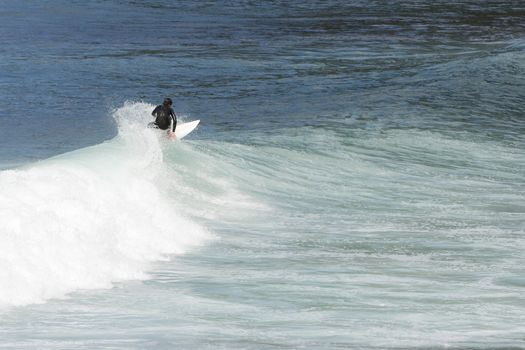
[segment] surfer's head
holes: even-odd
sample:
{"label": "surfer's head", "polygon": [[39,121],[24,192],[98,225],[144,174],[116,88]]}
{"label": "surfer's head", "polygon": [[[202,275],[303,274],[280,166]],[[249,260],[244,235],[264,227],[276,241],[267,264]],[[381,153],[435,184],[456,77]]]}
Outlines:
{"label": "surfer's head", "polygon": [[163,102],[164,105],[167,106],[171,106],[172,104],[172,100],[169,98],[165,98]]}

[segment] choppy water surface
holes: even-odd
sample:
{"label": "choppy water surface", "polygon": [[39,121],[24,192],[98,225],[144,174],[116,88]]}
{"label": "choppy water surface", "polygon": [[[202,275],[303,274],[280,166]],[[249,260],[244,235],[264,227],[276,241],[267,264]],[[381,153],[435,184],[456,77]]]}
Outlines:
{"label": "choppy water surface", "polygon": [[[525,276],[523,255],[525,218],[525,105],[525,7],[521,1],[331,1],[307,2],[51,1],[14,3],[0,0],[0,185],[0,349],[125,349],[222,348],[227,349],[318,348],[525,348]],[[181,120],[202,119],[200,128],[181,142],[170,142],[146,126],[151,111],[165,96],[171,96]]]}

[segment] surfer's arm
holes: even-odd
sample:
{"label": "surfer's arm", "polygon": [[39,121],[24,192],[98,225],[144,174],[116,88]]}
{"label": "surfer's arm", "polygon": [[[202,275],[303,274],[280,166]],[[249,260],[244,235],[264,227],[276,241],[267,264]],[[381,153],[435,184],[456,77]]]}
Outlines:
{"label": "surfer's arm", "polygon": [[152,116],[156,117],[160,106],[158,106],[152,111],[151,115],[152,113]]}
{"label": "surfer's arm", "polygon": [[176,137],[175,133],[176,125],[176,118],[174,114],[171,115],[170,125],[169,129],[168,134],[169,139],[175,139]]}
{"label": "surfer's arm", "polygon": [[175,133],[177,122],[176,114],[172,111],[171,112],[170,130]]}

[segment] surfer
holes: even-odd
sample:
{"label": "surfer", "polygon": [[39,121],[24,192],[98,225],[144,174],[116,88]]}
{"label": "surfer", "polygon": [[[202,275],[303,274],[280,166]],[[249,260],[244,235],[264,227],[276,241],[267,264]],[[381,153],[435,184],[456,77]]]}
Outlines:
{"label": "surfer", "polygon": [[175,131],[177,123],[177,118],[175,113],[173,109],[171,108],[172,104],[172,100],[169,98],[165,98],[162,105],[159,105],[153,110],[152,115],[156,117],[155,122],[149,123],[148,126],[158,128],[164,130],[168,130],[168,135],[170,139],[175,138]]}

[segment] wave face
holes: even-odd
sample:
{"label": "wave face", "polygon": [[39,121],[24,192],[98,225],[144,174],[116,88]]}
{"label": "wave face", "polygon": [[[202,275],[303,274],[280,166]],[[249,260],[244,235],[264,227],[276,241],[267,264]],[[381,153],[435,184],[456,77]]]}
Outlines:
{"label": "wave face", "polygon": [[0,307],[40,303],[51,298],[60,298],[73,291],[81,289],[108,288],[116,281],[147,278],[146,271],[152,262],[167,259],[174,254],[180,254],[203,241],[209,235],[202,227],[179,214],[172,199],[167,196],[170,187],[169,171],[163,163],[163,145],[155,131],[144,128],[144,115],[149,115],[152,106],[142,103],[128,104],[113,113],[119,127],[119,135],[108,142],[69,153],[16,170],[8,170],[0,172],[0,220],[3,236],[0,248]]}

